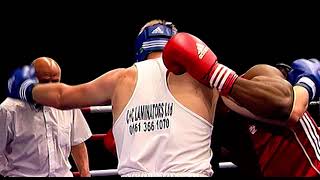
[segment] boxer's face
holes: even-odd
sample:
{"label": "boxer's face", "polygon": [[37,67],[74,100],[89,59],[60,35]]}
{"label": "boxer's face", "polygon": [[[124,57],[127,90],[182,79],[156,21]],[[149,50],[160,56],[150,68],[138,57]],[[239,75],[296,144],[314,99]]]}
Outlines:
{"label": "boxer's face", "polygon": [[287,78],[287,77],[289,70],[286,68],[282,67],[278,67],[278,68],[282,73],[284,76],[286,80]]}
{"label": "boxer's face", "polygon": [[285,78],[286,80],[289,72],[289,70],[290,72],[292,68],[288,65],[283,63],[279,63],[276,65],[277,69],[279,69]]}

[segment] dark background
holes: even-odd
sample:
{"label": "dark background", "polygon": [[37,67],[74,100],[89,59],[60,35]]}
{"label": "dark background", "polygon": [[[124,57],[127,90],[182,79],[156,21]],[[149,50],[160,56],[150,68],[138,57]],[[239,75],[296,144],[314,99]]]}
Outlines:
{"label": "dark background", "polygon": [[[196,35],[209,45],[218,57],[220,62],[235,70],[240,74],[252,65],[262,63],[273,64],[280,61],[288,63],[297,58],[320,58],[319,43],[319,6],[313,4],[287,3],[281,4],[269,1],[251,2],[236,2],[226,1],[222,3],[207,1],[163,1],[159,2],[151,1],[140,1],[134,2],[118,1],[114,2],[104,1],[90,2],[72,1],[67,4],[56,1],[38,2],[32,1],[36,3],[14,1],[10,4],[1,4],[0,25],[0,45],[1,79],[0,98],[4,101],[7,80],[11,71],[17,67],[29,63],[38,56],[49,56],[56,60],[62,68],[62,81],[68,84],[77,84],[89,81],[112,69],[120,67],[129,67],[134,61],[134,54],[133,50],[135,38],[141,27],[148,21],[154,19],[165,19],[174,23],[179,31],[184,31]],[[93,142],[87,141],[91,170],[116,168],[117,159],[104,149],[101,142]],[[93,133],[103,133],[111,127],[111,114],[85,114]]]}

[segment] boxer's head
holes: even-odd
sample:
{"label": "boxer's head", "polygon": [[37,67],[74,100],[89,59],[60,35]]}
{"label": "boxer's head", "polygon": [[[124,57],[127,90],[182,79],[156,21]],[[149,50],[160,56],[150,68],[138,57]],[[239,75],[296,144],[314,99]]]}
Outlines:
{"label": "boxer's head", "polygon": [[290,65],[283,63],[278,63],[274,66],[279,69],[285,77],[286,78],[287,78],[288,72],[292,69]]}
{"label": "boxer's head", "polygon": [[54,60],[50,58],[46,57],[40,57],[31,62],[35,69],[36,75],[39,81],[39,83],[45,83],[56,82],[60,82],[61,76],[61,70],[57,62]]}
{"label": "boxer's head", "polygon": [[135,46],[135,57],[137,62],[142,61],[148,58],[148,55],[153,52],[161,52],[167,42],[173,35],[177,33],[177,30],[175,26],[170,22],[169,22],[162,20],[152,20],[145,24],[141,29],[136,39]]}

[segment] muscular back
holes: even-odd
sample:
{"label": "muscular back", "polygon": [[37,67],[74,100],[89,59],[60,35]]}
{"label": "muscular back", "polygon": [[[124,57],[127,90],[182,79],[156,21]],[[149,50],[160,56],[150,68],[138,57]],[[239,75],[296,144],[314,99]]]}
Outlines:
{"label": "muscular back", "polygon": [[191,110],[205,119],[210,123],[212,123],[215,108],[218,96],[218,91],[211,89],[203,85],[190,76],[188,73],[178,76],[171,73],[167,76],[168,82],[168,86],[170,91],[177,100],[186,107]]}
{"label": "muscular back", "polygon": [[204,88],[191,79],[190,75],[177,76],[169,75],[167,79],[167,71],[162,62],[161,58],[153,60],[148,60],[136,63],[134,67],[124,70],[122,75],[118,79],[112,98],[114,109],[114,117],[113,132],[117,148],[117,152],[119,160],[118,170],[120,175],[141,172],[159,172],[163,173],[182,172],[191,172],[209,176],[213,174],[210,164],[212,153],[209,147],[211,142],[212,127],[213,106],[211,101],[212,93],[211,89]]}
{"label": "muscular back", "polygon": [[[179,102],[190,110],[194,112],[202,117],[212,124],[215,106],[217,101],[218,96],[218,92],[207,87],[195,80],[187,73],[178,76],[171,73],[167,75],[168,88],[172,94],[176,99]],[[125,69],[121,74],[119,78],[112,97],[113,114],[114,120],[118,119],[118,118],[133,94],[136,85],[137,79],[137,70],[135,66]]]}

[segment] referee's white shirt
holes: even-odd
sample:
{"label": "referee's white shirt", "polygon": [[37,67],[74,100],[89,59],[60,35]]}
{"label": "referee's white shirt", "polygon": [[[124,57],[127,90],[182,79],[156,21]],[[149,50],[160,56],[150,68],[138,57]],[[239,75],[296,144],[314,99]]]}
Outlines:
{"label": "referee's white shirt", "polygon": [[54,177],[73,176],[70,170],[71,166],[68,160],[71,152],[71,146],[79,144],[88,139],[92,134],[86,121],[82,113],[79,109],[67,110],[59,110],[51,107],[43,106],[39,108],[22,101],[10,98],[8,98],[0,104],[0,153],[2,157],[0,157],[0,174],[4,176],[24,176],[31,177],[36,176],[47,177]]}

